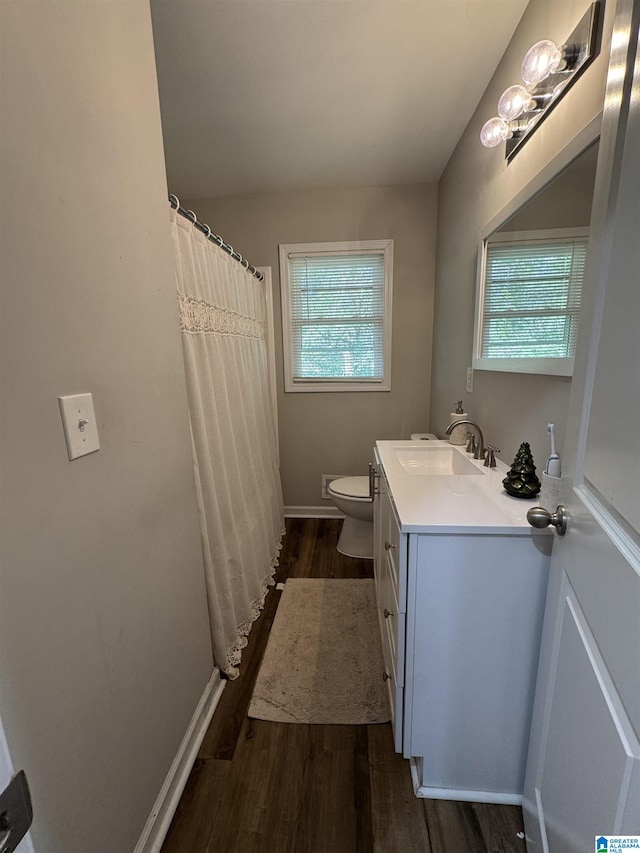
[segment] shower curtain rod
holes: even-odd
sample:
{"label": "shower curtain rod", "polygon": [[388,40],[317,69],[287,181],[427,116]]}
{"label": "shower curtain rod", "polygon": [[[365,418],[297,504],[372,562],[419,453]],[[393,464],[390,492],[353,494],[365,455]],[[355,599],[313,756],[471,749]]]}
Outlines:
{"label": "shower curtain rod", "polygon": [[182,207],[177,196],[173,194],[169,194],[168,199],[171,207],[175,209],[178,213],[191,221],[198,230],[205,234],[207,238],[213,242],[226,252],[235,260],[239,262],[255,277],[261,282],[265,277],[239,253],[233,249],[233,247],[223,241],[221,237],[213,233],[209,226],[199,221],[193,211]]}

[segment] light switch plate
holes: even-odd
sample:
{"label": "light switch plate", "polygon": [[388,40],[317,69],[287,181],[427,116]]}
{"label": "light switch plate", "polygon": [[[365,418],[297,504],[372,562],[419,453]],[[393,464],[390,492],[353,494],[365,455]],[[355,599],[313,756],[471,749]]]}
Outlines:
{"label": "light switch plate", "polygon": [[473,371],[473,367],[467,367],[466,376],[466,393],[473,393],[473,378],[474,380]]}
{"label": "light switch plate", "polygon": [[58,397],[69,461],[94,452],[100,449],[97,426],[92,397],[90,393]]}

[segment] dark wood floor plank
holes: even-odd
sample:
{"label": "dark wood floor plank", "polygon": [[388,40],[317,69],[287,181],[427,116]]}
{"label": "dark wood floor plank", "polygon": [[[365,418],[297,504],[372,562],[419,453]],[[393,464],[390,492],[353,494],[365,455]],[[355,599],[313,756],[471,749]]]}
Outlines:
{"label": "dark wood floor plank", "polygon": [[371,816],[357,813],[367,796],[357,799],[356,787],[359,741],[355,726],[333,726],[291,725],[252,720],[247,727],[254,737],[241,735],[226,783],[216,821],[212,829],[207,853],[331,853],[372,853],[372,846],[365,843],[371,838]]}
{"label": "dark wood floor plank", "polygon": [[[374,853],[436,853],[431,850],[424,811],[421,802],[414,795],[407,761],[394,751],[391,723],[368,726],[368,746],[370,769],[374,843]],[[467,853],[466,848],[460,848],[455,853]]]}
{"label": "dark wood floor plank", "polygon": [[304,726],[289,726],[257,720],[246,720],[222,795],[221,808],[212,829],[207,853],[287,853],[291,848],[290,840],[295,833],[298,816],[298,800],[302,787],[304,767],[298,756],[305,753],[307,733]]}
{"label": "dark wood floor plank", "polygon": [[[486,849],[491,853],[526,853],[526,843],[524,839],[524,831],[522,809],[518,806],[497,806],[492,804],[476,803],[474,808],[485,842]],[[517,837],[519,832],[523,838]]]}
{"label": "dark wood floor plank", "polygon": [[424,808],[433,853],[456,853],[461,850],[467,853],[488,853],[480,824],[472,803],[425,799],[421,801]]}
{"label": "dark wood floor plank", "polygon": [[359,822],[356,810],[355,781],[357,737],[354,726],[335,726],[318,725],[310,726],[302,789],[299,799],[299,815],[294,842],[289,853],[340,853],[360,850],[364,853],[372,853],[372,848],[358,848],[358,832]]}
{"label": "dark wood floor plank", "polygon": [[336,553],[340,557],[335,547],[337,540],[336,529],[337,525],[335,520],[320,519],[313,553],[312,572],[313,578],[335,578],[336,567],[340,572],[340,566],[336,566],[337,561],[333,558]]}
{"label": "dark wood floor plank", "polygon": [[225,788],[227,775],[230,769],[230,762],[212,760],[206,761],[198,759],[193,768],[162,848],[162,853],[205,853],[222,799],[222,792]]}
{"label": "dark wood floor plank", "polygon": [[[283,553],[284,561],[288,577],[313,577],[314,556],[316,552],[316,543],[320,521],[319,519],[287,519],[287,533],[284,540]],[[294,534],[289,542],[289,530]]]}
{"label": "dark wood floor plank", "polygon": [[356,817],[356,853],[373,853],[374,849],[370,762],[368,746],[368,726],[355,726],[354,779],[354,801]]}
{"label": "dark wood floor plank", "polygon": [[471,853],[526,853],[526,843],[516,835],[523,831],[522,812],[521,807],[479,803],[472,803],[436,800],[423,800],[424,806],[433,849],[433,853],[454,853],[459,850],[467,850]]}

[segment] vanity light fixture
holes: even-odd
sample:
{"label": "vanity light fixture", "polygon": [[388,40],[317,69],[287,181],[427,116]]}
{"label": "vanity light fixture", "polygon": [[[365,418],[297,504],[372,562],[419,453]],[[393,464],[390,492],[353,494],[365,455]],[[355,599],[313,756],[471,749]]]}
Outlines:
{"label": "vanity light fixture", "polygon": [[486,147],[495,147],[507,139],[511,136],[511,131],[508,123],[503,118],[495,117],[487,121],[484,125],[481,131],[480,137],[482,144]]}
{"label": "vanity light fixture", "polygon": [[558,46],[550,40],[539,41],[528,50],[522,62],[521,73],[523,83],[512,85],[504,91],[498,102],[498,116],[489,119],[482,128],[480,138],[484,147],[495,147],[506,141],[506,159],[510,160],[528,137],[558,102],[567,90],[599,53],[601,33],[601,0],[591,5],[564,44]]}
{"label": "vanity light fixture", "polygon": [[523,114],[535,108],[537,104],[535,100],[527,89],[522,85],[516,84],[505,90],[498,102],[498,116],[506,122],[513,121]]}
{"label": "vanity light fixture", "polygon": [[532,46],[524,57],[521,68],[521,76],[526,85],[535,87],[552,74],[566,69],[568,64],[562,49],[549,40],[542,40]]}

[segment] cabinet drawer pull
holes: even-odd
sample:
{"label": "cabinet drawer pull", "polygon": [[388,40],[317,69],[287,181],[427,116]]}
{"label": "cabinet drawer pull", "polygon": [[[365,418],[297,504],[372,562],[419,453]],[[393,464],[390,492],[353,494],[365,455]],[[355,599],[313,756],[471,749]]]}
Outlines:
{"label": "cabinet drawer pull", "polygon": [[394,548],[396,548],[396,545],[387,541],[385,541],[384,546],[386,551],[388,551]]}
{"label": "cabinet drawer pull", "polygon": [[384,671],[382,676],[384,681],[390,680],[392,676],[385,672]]}
{"label": "cabinet drawer pull", "polygon": [[385,620],[394,614],[391,612],[386,608],[384,608],[383,612]]}
{"label": "cabinet drawer pull", "polygon": [[379,475],[377,470],[372,463],[369,463],[369,498],[373,501],[375,495],[380,493],[376,487],[375,480]]}

